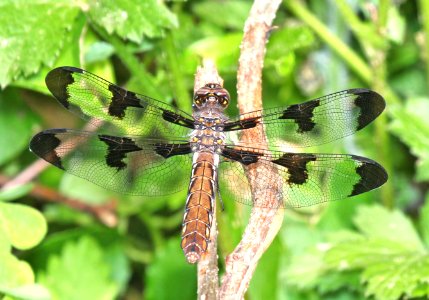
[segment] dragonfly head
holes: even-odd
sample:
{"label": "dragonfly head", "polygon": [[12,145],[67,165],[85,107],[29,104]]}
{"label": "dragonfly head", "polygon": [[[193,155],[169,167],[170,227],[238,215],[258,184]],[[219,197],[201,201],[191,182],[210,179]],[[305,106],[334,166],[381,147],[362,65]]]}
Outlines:
{"label": "dragonfly head", "polygon": [[199,110],[203,108],[213,108],[217,110],[223,111],[228,105],[230,100],[230,96],[227,90],[220,85],[215,83],[209,83],[195,92],[193,100],[193,108]]}

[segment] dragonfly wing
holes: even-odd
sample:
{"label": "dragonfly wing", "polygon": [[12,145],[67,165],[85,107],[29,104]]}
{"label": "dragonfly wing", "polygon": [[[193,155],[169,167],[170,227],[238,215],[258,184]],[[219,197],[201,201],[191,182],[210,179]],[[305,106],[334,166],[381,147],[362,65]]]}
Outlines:
{"label": "dragonfly wing", "polygon": [[253,128],[260,126],[264,126],[265,133],[272,144],[279,145],[284,141],[288,141],[288,146],[293,147],[306,147],[324,144],[352,134],[366,126],[381,114],[385,107],[385,100],[377,93],[367,89],[350,89],[318,98],[310,101],[285,107],[275,108],[247,113],[240,115],[239,120],[231,120],[225,124],[225,131],[232,131]]}
{"label": "dragonfly wing", "polygon": [[190,144],[185,140],[143,139],[138,136],[130,136],[120,137],[109,135],[65,129],[51,129],[39,133],[33,137],[30,143],[30,149],[37,155],[48,162],[72,174],[87,180],[105,188],[125,194],[155,196],[170,194],[181,190],[188,186],[192,160]]}
{"label": "dragonfly wing", "polygon": [[[387,180],[387,174],[383,167],[373,160],[355,155],[339,154],[292,153],[277,151],[271,151],[248,147],[226,146],[221,155],[225,158],[220,165],[221,194],[229,196],[244,204],[266,207],[296,208],[314,205],[324,202],[343,199],[369,191],[383,185]],[[250,182],[245,172],[246,169],[253,173],[253,179],[259,184],[255,190],[258,198],[257,203],[251,192]],[[274,188],[278,191],[275,204],[266,200],[267,196],[272,194]]]}
{"label": "dragonfly wing", "polygon": [[[191,116],[184,112],[167,104],[143,95],[128,91],[89,72],[78,68],[70,67],[59,67],[49,72],[46,78],[46,84],[48,88],[62,106],[82,118],[98,126],[100,122],[107,122],[115,127],[117,133],[135,135],[142,135],[155,137],[161,135],[185,137],[193,127],[193,120]],[[111,126],[103,131],[112,130]]]}

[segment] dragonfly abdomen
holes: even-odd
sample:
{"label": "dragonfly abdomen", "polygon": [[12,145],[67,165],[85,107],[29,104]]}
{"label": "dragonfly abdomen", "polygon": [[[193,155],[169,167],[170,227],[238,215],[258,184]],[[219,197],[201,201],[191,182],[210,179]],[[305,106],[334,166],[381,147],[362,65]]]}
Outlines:
{"label": "dragonfly abdomen", "polygon": [[203,151],[205,152],[196,152],[194,155],[192,171],[192,175],[189,187],[183,223],[182,238],[181,246],[184,252],[186,258],[189,263],[196,263],[200,258],[202,253],[206,251],[209,242],[210,234],[210,230],[212,223],[213,209],[215,198],[217,175],[217,169],[219,161],[218,155],[211,152]]}

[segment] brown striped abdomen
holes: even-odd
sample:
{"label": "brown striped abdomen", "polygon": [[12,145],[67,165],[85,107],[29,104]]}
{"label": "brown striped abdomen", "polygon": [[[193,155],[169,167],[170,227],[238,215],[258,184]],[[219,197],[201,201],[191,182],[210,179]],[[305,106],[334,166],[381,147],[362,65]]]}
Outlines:
{"label": "brown striped abdomen", "polygon": [[210,236],[210,230],[212,222],[213,208],[215,198],[218,155],[210,152],[199,152],[195,153],[191,179],[189,187],[183,223],[182,238],[181,246],[184,252],[186,258],[189,263],[195,263],[200,259],[201,253],[206,251]]}

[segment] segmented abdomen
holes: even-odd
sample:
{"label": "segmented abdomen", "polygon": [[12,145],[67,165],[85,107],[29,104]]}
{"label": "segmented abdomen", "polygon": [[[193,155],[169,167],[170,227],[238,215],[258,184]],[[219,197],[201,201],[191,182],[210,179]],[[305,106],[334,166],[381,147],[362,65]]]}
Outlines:
{"label": "segmented abdomen", "polygon": [[194,154],[191,180],[189,187],[183,223],[182,238],[181,246],[184,252],[186,258],[189,263],[195,263],[200,259],[201,253],[206,251],[210,236],[210,230],[212,222],[213,208],[215,197],[216,186],[217,168],[219,159],[218,155],[210,152],[198,152]]}

